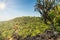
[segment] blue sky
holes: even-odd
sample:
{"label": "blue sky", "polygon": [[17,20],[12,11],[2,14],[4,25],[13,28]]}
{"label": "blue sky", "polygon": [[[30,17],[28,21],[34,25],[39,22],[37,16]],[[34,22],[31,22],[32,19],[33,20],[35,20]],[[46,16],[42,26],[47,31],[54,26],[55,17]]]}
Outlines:
{"label": "blue sky", "polygon": [[39,16],[39,13],[35,12],[34,10],[34,6],[36,2],[36,0],[0,0],[0,21],[4,21],[9,20],[16,17],[27,16]]}

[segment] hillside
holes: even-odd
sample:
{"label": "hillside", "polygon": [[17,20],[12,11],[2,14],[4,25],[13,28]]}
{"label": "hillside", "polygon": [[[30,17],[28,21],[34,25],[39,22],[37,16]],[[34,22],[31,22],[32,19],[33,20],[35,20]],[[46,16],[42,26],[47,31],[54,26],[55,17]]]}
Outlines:
{"label": "hillside", "polygon": [[46,30],[48,29],[48,25],[46,25],[43,23],[41,18],[39,17],[18,17],[14,19],[8,21],[0,22],[0,38],[1,40],[7,38],[11,38],[12,37],[14,33],[16,33],[20,36],[25,37],[29,35],[33,36],[37,36],[35,35],[42,33]]}
{"label": "hillside", "polygon": [[[50,25],[46,25],[43,21],[41,17],[29,17],[28,15],[27,17],[17,17],[13,19],[8,21],[3,21],[3,22],[0,22],[0,40],[18,40],[19,39],[19,40],[38,40],[39,39],[39,40],[42,40],[44,38],[45,38],[44,40],[46,39],[47,40],[47,35],[49,37],[53,35],[55,37],[52,33],[51,31],[47,31],[47,30],[52,30],[50,29]],[[60,20],[60,18],[59,17],[56,17],[59,18],[59,19],[57,19],[56,23],[55,23],[55,27],[56,29],[55,29],[56,31],[60,32],[60,26],[59,26],[59,23],[58,20]],[[57,37],[59,37],[60,34],[57,34]],[[58,23],[57,25],[56,23]],[[42,39],[39,38],[42,38]],[[48,33],[48,32],[50,32]],[[44,36],[44,35],[46,35]],[[49,36],[49,35],[51,35]],[[44,37],[42,38],[42,37]],[[46,36],[46,37],[45,37]]]}
{"label": "hillside", "polygon": [[[51,36],[52,34],[51,35],[49,34],[52,32],[50,31],[48,32],[50,32],[48,35],[46,32],[47,30],[52,30],[50,29],[50,25],[46,25],[43,21],[44,20],[40,17],[32,17],[26,16],[28,17],[17,17],[11,20],[7,21],[0,22],[0,40],[16,40],[14,39],[19,40],[17,39],[21,40],[19,39],[24,40],[28,40],[29,39],[34,40],[32,39],[37,40],[37,37],[39,40],[42,40],[38,37],[40,37],[41,34],[43,38],[42,39],[45,38],[46,35],[49,36],[49,35]],[[55,27],[56,29],[55,30],[59,32],[60,32],[60,26],[55,23],[56,26]],[[58,37],[60,35],[59,33]],[[45,36],[43,36],[44,34]],[[36,39],[34,39],[35,37]],[[58,20],[57,19],[57,21],[58,21]],[[46,37],[46,38],[47,38],[48,37]],[[45,40],[46,39],[44,39],[44,40]]]}

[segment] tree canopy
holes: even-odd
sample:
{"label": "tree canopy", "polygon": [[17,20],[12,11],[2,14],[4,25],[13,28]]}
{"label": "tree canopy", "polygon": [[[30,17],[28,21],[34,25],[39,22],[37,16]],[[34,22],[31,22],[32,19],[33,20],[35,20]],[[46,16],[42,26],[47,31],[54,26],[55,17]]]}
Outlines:
{"label": "tree canopy", "polygon": [[[37,2],[35,6],[35,10],[36,10],[40,13],[42,18],[44,19],[42,20],[46,23],[44,24],[48,24],[48,20],[49,21],[51,26],[50,26],[53,31],[54,29],[54,21],[53,20],[55,16],[54,16],[55,14],[51,14],[51,15],[48,13],[52,11],[50,10],[54,10],[57,15],[59,13],[58,10],[58,6],[60,2],[60,0],[37,0]],[[51,17],[52,15],[53,17]]]}

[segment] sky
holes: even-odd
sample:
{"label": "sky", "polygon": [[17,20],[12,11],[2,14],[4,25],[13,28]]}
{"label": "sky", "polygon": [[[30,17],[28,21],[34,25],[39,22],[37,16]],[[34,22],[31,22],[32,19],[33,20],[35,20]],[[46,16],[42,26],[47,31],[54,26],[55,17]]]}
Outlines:
{"label": "sky", "polygon": [[39,13],[35,12],[34,9],[34,5],[36,4],[36,0],[0,0],[0,21],[3,21],[10,20],[16,17],[27,16],[40,16]]}

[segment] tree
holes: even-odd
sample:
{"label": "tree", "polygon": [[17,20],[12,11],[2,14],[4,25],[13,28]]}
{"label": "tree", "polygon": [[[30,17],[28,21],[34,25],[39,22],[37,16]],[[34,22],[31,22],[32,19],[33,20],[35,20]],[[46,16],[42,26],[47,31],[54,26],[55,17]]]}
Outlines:
{"label": "tree", "polygon": [[[60,0],[37,0],[37,2],[35,6],[35,10],[36,10],[40,13],[43,18],[44,23],[47,24],[48,24],[48,20],[50,22],[50,26],[53,32],[55,30],[54,25],[53,19],[50,17],[49,13],[51,10],[55,10],[55,7],[57,11],[58,7],[56,6],[59,4]],[[56,13],[57,13],[58,12],[56,12]]]}

